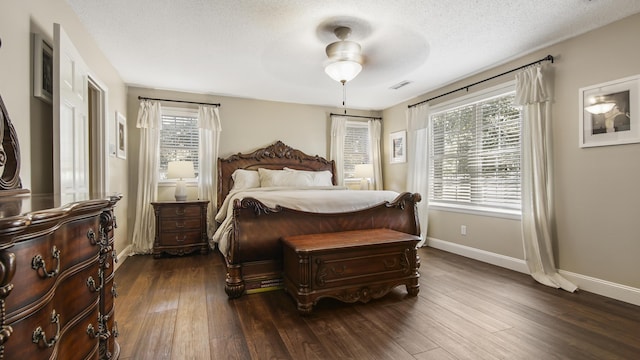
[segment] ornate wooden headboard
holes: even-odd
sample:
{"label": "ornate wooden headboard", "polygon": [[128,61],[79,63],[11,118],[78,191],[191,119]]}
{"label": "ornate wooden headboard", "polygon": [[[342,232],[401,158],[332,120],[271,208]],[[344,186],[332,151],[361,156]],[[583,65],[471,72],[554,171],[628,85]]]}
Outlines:
{"label": "ornate wooden headboard", "polygon": [[299,150],[290,147],[279,141],[264,148],[258,149],[250,153],[239,153],[226,158],[218,158],[218,165],[217,204],[218,209],[222,204],[225,198],[233,186],[232,174],[236,169],[257,170],[258,168],[277,169],[282,169],[286,167],[299,170],[318,171],[330,170],[333,175],[332,181],[334,185],[337,183],[335,172],[335,162],[327,160],[317,155],[313,156],[308,155]]}

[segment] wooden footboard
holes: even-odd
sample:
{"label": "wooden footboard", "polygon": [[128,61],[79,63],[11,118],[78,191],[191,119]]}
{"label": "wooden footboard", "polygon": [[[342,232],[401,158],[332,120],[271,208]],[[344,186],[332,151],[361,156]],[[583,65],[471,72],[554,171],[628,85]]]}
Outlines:
{"label": "wooden footboard", "polygon": [[416,207],[416,203],[421,200],[421,195],[406,192],[399,195],[395,200],[355,212],[325,214],[300,211],[282,207],[270,208],[254,198],[247,198],[235,201],[233,210],[234,232],[230,240],[229,253],[225,254],[227,269],[225,291],[231,299],[242,295],[250,283],[252,287],[257,283],[271,283],[282,279],[282,251],[281,238],[287,236],[380,228],[386,228],[419,236],[420,230]]}

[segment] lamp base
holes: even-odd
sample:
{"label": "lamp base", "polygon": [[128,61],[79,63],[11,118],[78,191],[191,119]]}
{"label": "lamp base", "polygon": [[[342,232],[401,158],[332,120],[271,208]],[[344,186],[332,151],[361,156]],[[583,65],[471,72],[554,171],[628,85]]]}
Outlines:
{"label": "lamp base", "polygon": [[370,190],[370,183],[368,178],[362,178],[360,184],[360,190]]}
{"label": "lamp base", "polygon": [[176,181],[176,185],[175,196],[176,201],[186,201],[187,199],[187,192],[186,185],[184,180],[181,179]]}

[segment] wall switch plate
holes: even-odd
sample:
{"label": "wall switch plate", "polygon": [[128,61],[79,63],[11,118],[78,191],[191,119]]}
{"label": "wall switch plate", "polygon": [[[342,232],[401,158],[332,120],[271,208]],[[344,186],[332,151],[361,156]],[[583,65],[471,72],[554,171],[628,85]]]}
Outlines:
{"label": "wall switch plate", "polygon": [[466,234],[467,236],[467,229],[466,225],[461,225],[460,231],[461,235],[465,236]]}

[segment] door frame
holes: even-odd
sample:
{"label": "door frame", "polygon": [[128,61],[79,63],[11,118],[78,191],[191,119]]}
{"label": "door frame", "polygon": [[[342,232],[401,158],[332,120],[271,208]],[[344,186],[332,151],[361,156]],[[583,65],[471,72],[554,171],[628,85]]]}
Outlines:
{"label": "door frame", "polygon": [[[90,144],[91,149],[90,164],[90,188],[93,193],[104,194],[109,192],[109,140],[115,128],[115,123],[109,122],[108,105],[108,89],[105,84],[98,79],[89,69],[88,74],[88,86],[95,89],[97,94],[91,93],[90,106],[89,110],[90,114]],[[113,129],[108,128],[112,124]]]}

